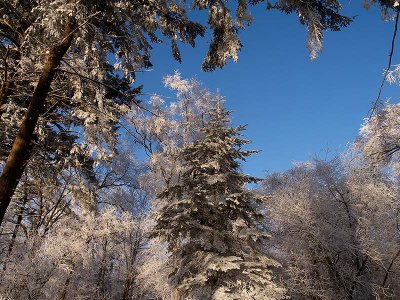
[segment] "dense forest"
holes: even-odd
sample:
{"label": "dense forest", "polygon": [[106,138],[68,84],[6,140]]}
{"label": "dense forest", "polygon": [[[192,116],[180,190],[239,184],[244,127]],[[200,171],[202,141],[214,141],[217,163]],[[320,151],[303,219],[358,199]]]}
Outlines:
{"label": "dense forest", "polygon": [[[0,0],[0,300],[81,299],[161,300],[254,299],[400,299],[400,105],[383,101],[380,97],[383,86],[400,82],[400,66],[392,63],[400,11],[400,2],[389,0],[361,1],[365,7],[378,6],[383,20],[393,23],[393,36],[387,69],[383,73],[381,89],[355,140],[341,153],[331,159],[314,158],[293,165],[292,169],[258,178],[244,173],[242,165],[247,158],[258,153],[245,137],[246,126],[234,125],[224,97],[209,90],[195,78],[185,78],[178,72],[165,76],[163,82],[168,97],[155,94],[145,96],[135,74],[152,68],[152,48],[159,43],[171,44],[171,59],[181,60],[180,47],[184,44],[192,45],[210,29],[212,36],[202,67],[203,71],[212,71],[238,59],[242,44],[239,33],[252,22],[251,9],[265,8],[296,15],[308,33],[307,46],[311,59],[316,59],[322,48],[324,31],[338,31],[358,20],[342,14],[342,4],[336,0],[221,1],[122,0]],[[199,10],[209,16],[203,24],[199,19]]]}

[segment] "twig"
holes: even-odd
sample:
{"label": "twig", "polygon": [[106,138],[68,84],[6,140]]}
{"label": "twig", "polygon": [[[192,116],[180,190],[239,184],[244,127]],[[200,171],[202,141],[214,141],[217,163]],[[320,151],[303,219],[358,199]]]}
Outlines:
{"label": "twig", "polygon": [[388,66],[386,70],[379,89],[378,95],[371,110],[370,114],[369,119],[371,119],[376,109],[381,96],[382,91],[386,80],[390,69],[392,64],[392,60],[394,51],[395,42],[398,28],[398,24],[400,12],[400,10],[398,10],[396,16],[395,22],[395,26],[392,39],[391,47],[391,51],[389,55],[389,57]]}

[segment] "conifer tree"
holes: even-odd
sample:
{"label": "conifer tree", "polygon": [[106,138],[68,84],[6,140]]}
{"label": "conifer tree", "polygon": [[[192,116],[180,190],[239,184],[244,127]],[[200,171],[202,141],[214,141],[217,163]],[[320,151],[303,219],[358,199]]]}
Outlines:
{"label": "conifer tree", "polygon": [[242,174],[238,160],[242,160],[257,151],[247,151],[240,149],[249,141],[242,139],[243,125],[235,128],[230,127],[229,113],[223,107],[221,99],[217,98],[215,102],[216,108],[210,113],[208,121],[202,131],[203,137],[182,149],[181,158],[183,171],[181,182],[166,189],[159,197],[165,204],[158,213],[153,235],[167,240],[171,254],[169,262],[174,270],[171,275],[171,283],[176,288],[175,299],[280,299],[284,291],[272,282],[272,267],[278,267],[278,263],[268,257],[263,249],[263,243],[268,235],[257,227],[262,216],[257,207],[257,203],[260,199],[244,187],[248,183],[256,182],[257,178]]}

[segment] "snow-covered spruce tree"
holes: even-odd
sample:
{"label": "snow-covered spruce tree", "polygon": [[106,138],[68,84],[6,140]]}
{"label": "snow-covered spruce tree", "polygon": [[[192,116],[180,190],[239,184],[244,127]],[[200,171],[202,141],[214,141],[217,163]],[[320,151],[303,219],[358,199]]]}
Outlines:
{"label": "snow-covered spruce tree", "polygon": [[218,96],[215,102],[216,106],[203,130],[203,137],[182,149],[181,158],[183,171],[180,183],[168,188],[159,195],[160,201],[166,202],[157,215],[153,235],[167,240],[171,254],[169,261],[174,270],[171,275],[171,282],[175,289],[173,299],[281,299],[284,291],[272,281],[272,267],[279,267],[278,263],[268,257],[263,249],[263,243],[268,234],[258,229],[257,225],[262,216],[257,207],[258,197],[244,187],[246,183],[257,182],[257,178],[242,174],[238,160],[243,160],[256,151],[245,151],[240,148],[249,142],[243,139],[241,133],[243,126],[231,128],[229,114],[223,107],[222,101]]}

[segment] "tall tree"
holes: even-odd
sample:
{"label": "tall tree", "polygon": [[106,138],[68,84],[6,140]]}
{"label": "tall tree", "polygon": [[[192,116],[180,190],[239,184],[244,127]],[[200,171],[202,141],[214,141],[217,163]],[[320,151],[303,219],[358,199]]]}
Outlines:
{"label": "tall tree", "polygon": [[256,178],[243,174],[240,170],[238,160],[243,160],[254,152],[240,149],[249,142],[241,138],[242,125],[236,128],[229,127],[229,113],[224,110],[221,98],[216,98],[215,107],[203,129],[203,137],[183,148],[180,156],[183,170],[180,182],[168,188],[158,196],[165,204],[160,210],[157,216],[153,235],[161,237],[168,242],[170,253],[169,263],[174,270],[171,276],[171,281],[176,290],[175,299],[279,299],[284,293],[272,280],[272,268],[279,264],[268,257],[262,247],[267,235],[257,227],[262,217],[257,208],[258,198],[250,191],[245,188],[245,184],[257,181]]}
{"label": "tall tree", "polygon": [[[74,149],[92,157],[105,157],[115,152],[115,134],[119,117],[128,111],[132,104],[137,103],[135,97],[140,90],[130,87],[136,71],[151,65],[149,61],[150,41],[157,42],[156,31],[174,40],[178,38],[193,45],[195,37],[204,33],[204,29],[200,24],[189,21],[183,8],[170,3],[146,1],[71,1],[0,1],[0,10],[4,17],[1,21],[1,49],[3,57],[2,65],[5,76],[2,85],[1,109],[2,113],[2,132],[10,142],[10,146],[5,145],[7,159],[0,180],[0,221],[1,221],[19,180],[31,155],[34,145],[47,146],[46,152],[51,152],[54,159],[68,155],[77,139],[84,137],[85,144]],[[59,148],[54,149],[48,141],[50,136],[55,136]],[[22,111],[23,122],[14,116]],[[65,148],[64,141],[68,141],[69,145]]]}

